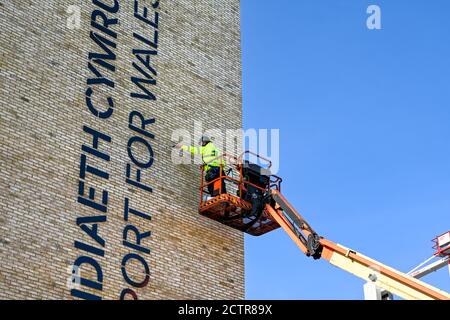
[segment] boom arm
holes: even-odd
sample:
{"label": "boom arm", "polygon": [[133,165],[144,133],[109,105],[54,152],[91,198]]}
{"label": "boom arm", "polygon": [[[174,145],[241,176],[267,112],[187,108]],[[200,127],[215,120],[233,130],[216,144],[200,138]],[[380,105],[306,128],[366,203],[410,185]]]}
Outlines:
{"label": "boom arm", "polygon": [[284,197],[278,190],[272,190],[272,196],[276,205],[266,204],[265,211],[272,216],[298,246],[306,256],[311,256],[315,259],[324,258],[337,267],[353,274],[367,281],[373,281],[378,286],[405,299],[427,300],[449,300],[450,296],[447,292],[443,291],[372,259],[350,249],[318,236],[318,235],[305,220]]}

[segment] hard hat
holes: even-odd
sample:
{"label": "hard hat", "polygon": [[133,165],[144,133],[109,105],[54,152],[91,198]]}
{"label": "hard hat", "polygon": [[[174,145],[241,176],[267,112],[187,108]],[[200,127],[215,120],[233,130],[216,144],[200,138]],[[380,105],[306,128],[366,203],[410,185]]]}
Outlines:
{"label": "hard hat", "polygon": [[211,142],[211,141],[210,137],[206,135],[202,135],[201,140],[200,138],[199,143],[202,143]]}

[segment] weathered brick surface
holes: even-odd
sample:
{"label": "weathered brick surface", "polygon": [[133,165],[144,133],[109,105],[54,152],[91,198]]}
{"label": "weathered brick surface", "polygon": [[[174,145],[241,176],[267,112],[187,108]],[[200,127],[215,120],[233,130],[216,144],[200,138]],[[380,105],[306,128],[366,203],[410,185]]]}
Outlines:
{"label": "weathered brick surface", "polygon": [[[128,224],[123,220],[124,198],[129,197],[133,207],[153,216],[151,221],[133,217],[129,221],[142,232],[151,231],[151,237],[143,240],[143,244],[151,249],[151,254],[142,254],[150,267],[150,281],[145,288],[133,288],[141,299],[171,299],[186,298],[239,299],[244,297],[243,235],[197,214],[199,178],[198,166],[193,165],[175,166],[170,159],[171,131],[177,128],[192,129],[194,120],[202,120],[205,128],[241,128],[241,82],[239,0],[160,0],[159,42],[158,55],[152,62],[158,73],[156,86],[151,88],[157,97],[156,101],[134,99],[129,96],[134,86],[129,77],[138,74],[131,64],[134,59],[131,50],[140,45],[133,37],[133,31],[149,36],[153,29],[133,17],[133,0],[120,0],[119,25],[111,27],[117,32],[116,72],[104,72],[115,81],[115,89],[96,87],[96,95],[111,94],[115,100],[114,114],[108,119],[102,120],[92,115],[85,104],[86,79],[92,75],[88,68],[88,51],[101,52],[89,37],[91,13],[95,6],[92,1],[48,0],[0,0],[0,213],[0,299],[72,299],[67,287],[68,267],[84,252],[74,247],[75,240],[99,246],[76,225],[75,218],[82,216],[94,216],[100,213],[77,202],[80,165],[81,146],[92,140],[82,129],[84,124],[112,137],[112,142],[101,146],[112,157],[109,163],[90,157],[87,162],[110,173],[109,181],[91,176],[88,184],[109,190],[107,221],[99,224],[99,234],[106,241],[104,258],[89,254],[99,262],[104,273],[103,290],[86,290],[107,299],[118,299],[122,289],[132,287],[124,282],[121,270],[121,261],[125,254],[134,251],[122,245],[123,228]],[[130,162],[127,153],[127,141],[133,134],[128,127],[128,116],[133,109],[157,120],[150,130],[156,137],[151,141],[155,157],[152,167],[143,173],[143,181],[153,187],[153,194],[125,184],[125,165]],[[68,5],[79,5],[81,9],[81,30],[71,30],[66,27]],[[131,263],[126,267],[131,278],[144,279],[140,263]],[[141,8],[156,1],[139,0]],[[85,268],[81,276],[92,277],[92,272]],[[135,151],[145,158],[145,149]],[[102,0],[110,5],[112,0]]]}

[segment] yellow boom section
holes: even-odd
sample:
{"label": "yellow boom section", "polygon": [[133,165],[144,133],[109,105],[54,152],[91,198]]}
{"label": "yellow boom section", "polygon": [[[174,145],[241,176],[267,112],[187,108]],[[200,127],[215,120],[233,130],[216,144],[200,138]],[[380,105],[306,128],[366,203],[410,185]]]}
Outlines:
{"label": "yellow boom section", "polygon": [[266,205],[265,211],[270,214],[307,256],[312,256],[316,259],[321,258],[328,260],[331,264],[352,274],[366,281],[373,281],[377,286],[405,299],[420,300],[450,300],[450,294],[444,291],[434,287],[401,272],[343,246],[337,244],[331,241],[319,237],[304,219],[284,197],[278,191],[272,190],[272,196],[276,203],[276,206]]}

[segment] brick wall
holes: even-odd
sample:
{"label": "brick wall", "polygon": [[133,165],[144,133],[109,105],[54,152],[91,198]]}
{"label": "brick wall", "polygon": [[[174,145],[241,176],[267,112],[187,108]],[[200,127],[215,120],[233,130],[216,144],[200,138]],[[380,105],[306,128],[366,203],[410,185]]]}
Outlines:
{"label": "brick wall", "polygon": [[[194,121],[202,121],[204,128],[236,129],[241,127],[241,81],[239,0],[160,0],[139,0],[136,7],[141,16],[147,6],[147,22],[134,16],[134,0],[119,0],[115,13],[113,0],[84,1],[78,0],[0,0],[0,104],[0,299],[74,299],[67,284],[72,265],[81,257],[87,258],[80,268],[82,278],[96,281],[96,285],[73,287],[104,299],[118,299],[123,289],[129,288],[141,299],[240,299],[244,297],[243,234],[197,214],[199,178],[198,165],[174,165],[171,161],[171,132],[178,128],[193,130]],[[152,163],[146,168],[141,168],[141,183],[151,187],[153,193],[126,182],[126,168],[130,164],[130,177],[135,180],[138,167],[130,158],[127,147],[133,136],[130,153],[141,163]],[[91,31],[103,37],[117,59],[89,60],[89,52],[103,52],[90,36]],[[132,98],[131,93],[143,93],[130,78],[134,76],[143,77],[133,62],[147,72],[148,82],[143,84],[156,99]],[[137,112],[147,119],[156,119],[140,132],[128,126],[131,112]],[[95,189],[94,201],[101,204],[103,191],[108,193],[106,212],[80,202],[79,197],[89,200],[89,188]],[[71,4],[81,8],[81,28],[68,29],[67,18],[74,13],[66,11]],[[103,24],[105,16],[110,19],[107,31],[91,26],[91,14],[98,9],[96,21]],[[145,49],[148,58],[147,66],[133,54],[133,49]],[[129,214],[127,222],[124,218],[126,198],[129,206],[143,214]],[[93,132],[101,133],[97,153],[93,152]],[[141,289],[126,282],[121,267],[123,263],[126,276],[135,282],[143,282]],[[124,229],[128,224],[138,229],[127,230],[127,238],[134,247],[124,245]],[[80,178],[83,154],[90,169]],[[103,279],[97,279],[92,260],[101,268]],[[86,97],[88,87],[92,89],[90,96],[94,111],[89,110]],[[89,62],[103,76],[95,75],[88,67]],[[138,246],[133,230],[137,230],[142,238]],[[137,33],[149,41],[138,40],[132,33]],[[84,184],[84,194],[79,195],[80,181]],[[140,119],[135,115],[134,125],[140,128]],[[107,104],[107,96],[113,100],[113,109]],[[144,262],[149,268],[149,274],[145,274]],[[95,131],[83,132],[83,126]],[[149,145],[154,156],[150,160]],[[157,11],[160,20],[154,22]],[[159,35],[156,47],[155,31]],[[92,148],[82,150],[83,144]]]}

